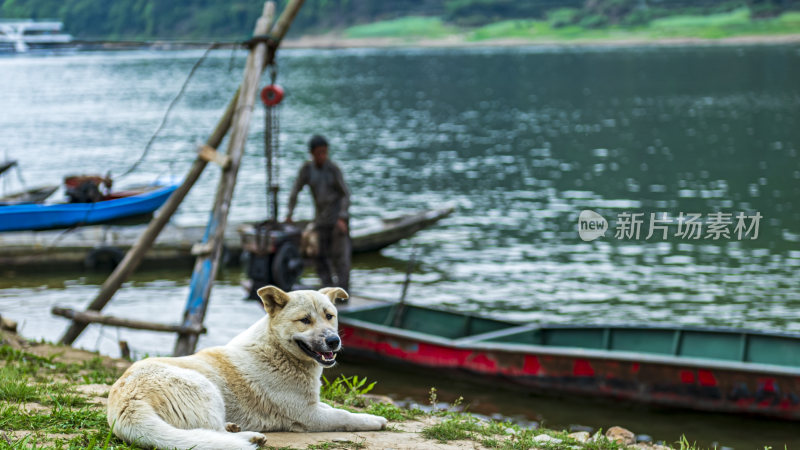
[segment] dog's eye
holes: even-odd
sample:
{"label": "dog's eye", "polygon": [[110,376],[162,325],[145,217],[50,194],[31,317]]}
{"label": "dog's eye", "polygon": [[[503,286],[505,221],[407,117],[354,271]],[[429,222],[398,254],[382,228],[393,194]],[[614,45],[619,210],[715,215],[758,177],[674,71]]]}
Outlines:
{"label": "dog's eye", "polygon": [[333,315],[331,314],[326,314],[326,318],[327,320],[331,320],[333,317]]}
{"label": "dog's eye", "polygon": [[304,324],[311,324],[311,320],[307,317],[304,318],[299,320]]}

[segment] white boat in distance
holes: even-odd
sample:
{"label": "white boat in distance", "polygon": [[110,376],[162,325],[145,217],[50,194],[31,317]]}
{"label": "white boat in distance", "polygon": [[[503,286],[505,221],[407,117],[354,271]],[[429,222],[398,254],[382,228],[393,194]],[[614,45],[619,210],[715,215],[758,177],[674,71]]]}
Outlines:
{"label": "white boat in distance", "polygon": [[63,23],[57,20],[37,21],[30,19],[0,19],[0,49],[7,50],[12,50],[18,52],[25,52],[32,48],[45,48],[62,46],[71,42],[73,37],[70,34],[62,33]]}

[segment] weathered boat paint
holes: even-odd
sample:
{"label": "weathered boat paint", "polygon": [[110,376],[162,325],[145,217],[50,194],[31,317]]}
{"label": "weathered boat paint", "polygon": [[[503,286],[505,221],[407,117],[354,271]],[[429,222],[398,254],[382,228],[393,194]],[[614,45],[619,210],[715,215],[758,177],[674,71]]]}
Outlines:
{"label": "weathered boat paint", "polygon": [[[481,382],[506,383],[510,386],[540,392],[571,394],[617,399],[668,407],[676,407],[718,412],[752,414],[800,421],[800,367],[659,355],[655,354],[553,346],[491,342],[499,337],[536,329],[538,325],[516,325],[510,322],[507,329],[454,339],[390,327],[382,324],[351,318],[345,310],[340,315],[340,327],[345,349],[342,358],[376,360],[465,376]],[[800,336],[777,334],[781,338],[793,337],[800,340]],[[654,327],[654,331],[663,331],[665,327]]]}

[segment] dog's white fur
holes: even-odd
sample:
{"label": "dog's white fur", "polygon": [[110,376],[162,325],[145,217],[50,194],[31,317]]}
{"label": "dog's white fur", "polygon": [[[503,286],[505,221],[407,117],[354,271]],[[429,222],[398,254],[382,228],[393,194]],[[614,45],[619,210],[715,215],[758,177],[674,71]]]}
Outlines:
{"label": "dog's white fur", "polygon": [[[349,297],[341,288],[325,288],[319,291],[295,291],[288,294],[271,285],[258,290],[268,314],[226,345],[203,350],[191,356],[172,358],[149,358],[133,364],[112,387],[108,399],[108,421],[116,435],[129,443],[160,448],[229,449],[254,448],[267,442],[262,432],[277,431],[362,431],[383,429],[387,422],[385,418],[368,414],[358,414],[331,407],[319,401],[320,381],[323,365],[332,365],[331,352],[339,351],[335,299]],[[297,341],[308,347],[305,351]]]}

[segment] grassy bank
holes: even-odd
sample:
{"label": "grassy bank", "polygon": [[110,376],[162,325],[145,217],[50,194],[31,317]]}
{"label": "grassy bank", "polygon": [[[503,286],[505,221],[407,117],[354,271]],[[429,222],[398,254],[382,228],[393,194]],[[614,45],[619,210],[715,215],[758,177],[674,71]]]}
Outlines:
{"label": "grassy bank", "polygon": [[746,36],[774,36],[800,34],[800,12],[786,12],[776,17],[760,19],[753,18],[749,9],[742,8],[727,12],[705,15],[676,15],[653,20],[644,25],[627,27],[619,25],[600,27],[569,23],[559,11],[542,20],[509,20],[497,22],[477,28],[459,28],[446,24],[440,18],[426,17],[409,17],[346,28],[341,35],[346,39],[393,38],[408,41],[438,39],[457,39],[466,43],[499,40],[518,39],[536,41],[557,41],[648,40],[654,41],[673,38],[716,39]]}
{"label": "grassy bank", "polygon": [[[0,449],[43,448],[136,449],[115,437],[106,421],[106,405],[109,387],[130,363],[66,347],[30,343],[11,333],[0,331]],[[458,401],[452,410],[438,410],[433,406],[425,410],[400,408],[384,397],[369,395],[374,384],[355,377],[325,381],[321,396],[329,404],[354,411],[362,411],[386,417],[390,422],[386,431],[350,433],[267,433],[269,448],[280,449],[386,448],[391,447],[415,448],[570,449],[665,449],[670,447],[641,443],[633,445],[632,432],[614,427],[604,434],[599,431],[592,436],[585,432],[572,433],[557,430],[523,428],[514,424],[477,417],[465,412]],[[670,448],[691,449],[696,447],[684,441],[676,443]],[[431,389],[430,405],[439,405],[435,389]]]}

